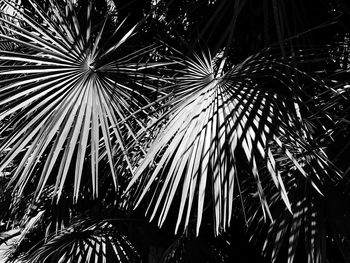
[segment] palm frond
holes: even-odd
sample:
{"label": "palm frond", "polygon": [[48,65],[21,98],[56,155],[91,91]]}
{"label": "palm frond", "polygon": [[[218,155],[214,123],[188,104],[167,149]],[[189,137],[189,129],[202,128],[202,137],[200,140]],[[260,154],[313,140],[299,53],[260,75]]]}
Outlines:
{"label": "palm frond", "polygon": [[[146,50],[134,51],[128,55],[120,55],[119,49],[135,34],[137,25],[124,31],[123,20],[112,34],[113,41],[106,37],[105,22],[100,23],[98,27],[93,27],[91,21],[91,5],[87,6],[85,21],[80,23],[70,0],[63,9],[51,2],[46,13],[36,2],[30,1],[34,12],[23,11],[3,0],[4,4],[17,10],[18,23],[14,23],[7,19],[0,18],[3,28],[11,34],[0,32],[0,39],[16,44],[16,50],[0,50],[1,67],[0,72],[0,119],[1,123],[0,134],[5,135],[0,142],[0,152],[6,153],[0,164],[0,172],[7,168],[14,159],[19,157],[21,161],[14,172],[11,183],[15,183],[19,194],[36,173],[40,174],[37,181],[36,196],[40,195],[48,181],[54,184],[57,197],[61,196],[65,182],[72,179],[74,187],[74,197],[77,201],[84,171],[90,166],[92,193],[94,197],[98,197],[99,163],[102,153],[110,167],[111,177],[116,189],[118,184],[113,153],[119,148],[130,170],[131,164],[126,145],[131,142],[138,143],[136,132],[144,127],[141,114],[145,115],[144,104],[148,102],[147,94],[153,92],[154,88],[141,81],[145,77],[138,73],[140,69],[151,68],[158,65],[134,63],[132,61]],[[130,114],[138,110],[139,114]],[[74,178],[70,178],[70,174],[74,174]],[[55,174],[55,179],[50,175]],[[3,16],[7,15],[2,11]]]}
{"label": "palm frond", "polygon": [[[319,191],[324,177],[329,177],[327,170],[328,162],[325,154],[311,146],[309,134],[296,105],[302,106],[298,93],[301,88],[285,72],[290,70],[289,65],[269,55],[257,54],[234,66],[221,75],[223,64],[215,66],[210,57],[203,56],[187,62],[187,74],[179,79],[174,91],[176,97],[168,103],[173,107],[163,115],[163,119],[168,118],[165,127],[151,146],[146,156],[137,169],[129,187],[138,182],[137,206],[151,189],[153,195],[148,207],[152,210],[151,219],[158,215],[158,224],[162,225],[175,199],[179,202],[176,231],[182,222],[185,230],[188,226],[191,213],[196,213],[196,228],[198,233],[208,193],[213,208],[215,233],[225,230],[230,224],[235,187],[240,191],[240,167],[246,163],[254,180],[264,216],[272,218],[258,167],[266,167],[270,177],[287,208],[291,210],[289,199],[280,172],[280,166],[284,164],[275,158],[276,148],[288,160],[292,163],[292,167],[302,175]],[[317,172],[304,169],[307,163],[305,153],[310,153],[319,168]],[[305,73],[296,70],[289,72],[310,80]],[[285,143],[293,143],[293,148],[288,147]],[[196,199],[198,203],[194,209]]]}

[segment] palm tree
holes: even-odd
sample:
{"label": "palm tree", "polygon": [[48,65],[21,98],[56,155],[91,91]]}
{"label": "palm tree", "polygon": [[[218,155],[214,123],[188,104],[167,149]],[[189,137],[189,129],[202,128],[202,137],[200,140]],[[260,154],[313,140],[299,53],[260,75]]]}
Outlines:
{"label": "palm tree", "polygon": [[[218,255],[206,261],[229,261],[235,220],[242,220],[252,243],[272,262],[314,262],[337,261],[339,252],[346,262],[350,261],[347,199],[348,164],[343,161],[348,145],[338,147],[348,135],[348,100],[347,65],[348,50],[345,34],[342,42],[330,41],[315,33],[336,27],[341,38],[342,31],[336,26],[342,23],[349,9],[343,1],[322,1],[327,7],[314,8],[298,0],[292,3],[265,0],[258,4],[246,0],[197,2],[193,1],[150,1],[140,6],[137,0],[123,5],[122,1],[90,2],[64,0],[57,2],[1,1],[0,56],[0,172],[8,187],[2,190],[1,206],[6,207],[0,218],[21,229],[20,241],[11,253],[9,260],[19,259],[30,262],[103,262],[107,261],[138,262],[142,259],[136,250],[149,243],[132,237],[154,227],[140,219],[139,211],[147,210],[148,218],[166,228],[167,222],[177,234],[174,238],[169,229],[163,245],[158,257],[163,262],[180,262],[186,260],[186,246],[206,246]],[[286,9],[295,12],[312,10],[325,19],[302,23],[287,14]],[[213,231],[208,241],[203,241],[203,232]],[[327,255],[326,247],[339,251]],[[136,225],[142,226],[134,230],[130,227]],[[148,261],[155,262],[150,255]]]}

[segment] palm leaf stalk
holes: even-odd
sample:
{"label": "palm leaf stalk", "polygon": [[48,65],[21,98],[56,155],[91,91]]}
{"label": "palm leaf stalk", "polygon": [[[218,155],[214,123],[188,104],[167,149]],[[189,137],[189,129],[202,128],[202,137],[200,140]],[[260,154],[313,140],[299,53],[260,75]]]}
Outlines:
{"label": "palm leaf stalk", "polygon": [[[276,148],[293,163],[293,167],[318,191],[325,179],[334,177],[328,173],[328,161],[325,154],[311,145],[303,135],[309,134],[307,128],[295,111],[295,103],[301,102],[293,100],[296,85],[283,71],[291,66],[263,53],[251,57],[224,72],[221,66],[215,65],[210,57],[204,55],[193,60],[186,61],[187,70],[174,89],[175,98],[167,104],[174,106],[159,119],[167,120],[163,129],[150,147],[146,156],[141,163],[129,185],[129,189],[136,184],[138,194],[135,205],[137,207],[151,188],[153,193],[148,209],[151,213],[151,220],[157,216],[159,226],[163,224],[175,199],[179,204],[175,233],[182,223],[185,230],[189,226],[190,214],[195,213],[196,231],[198,235],[205,207],[206,195],[210,194],[214,220],[214,231],[216,235],[230,226],[235,187],[241,193],[240,180],[240,168],[243,163],[247,163],[254,180],[265,218],[272,218],[265,192],[262,185],[259,167],[264,166],[287,208],[291,213],[291,205],[280,172],[280,162],[273,157]],[[301,161],[295,156],[310,153],[315,161],[317,169],[305,169],[308,163],[305,157],[301,157]],[[298,70],[291,72],[312,81],[317,81]],[[290,141],[298,151],[294,153],[284,144]],[[340,176],[335,171],[335,179]]]}
{"label": "palm leaf stalk", "polygon": [[[91,19],[92,3],[88,5],[84,23],[79,20],[71,1],[66,1],[64,10],[50,1],[48,13],[35,2],[29,1],[35,13],[20,10],[12,6],[18,13],[18,23],[13,23],[10,19],[0,18],[3,30],[0,34],[0,40],[8,41],[17,45],[15,50],[0,49],[1,68],[0,73],[0,118],[2,139],[0,143],[0,152],[7,154],[0,162],[0,171],[6,169],[16,157],[22,159],[14,172],[10,183],[14,183],[19,196],[27,184],[37,174],[36,196],[38,199],[46,184],[54,183],[57,200],[66,182],[71,180],[74,186],[74,200],[77,200],[85,171],[90,166],[92,193],[93,197],[98,197],[99,163],[103,155],[110,167],[111,178],[116,189],[118,188],[118,180],[115,168],[114,152],[120,150],[128,167],[132,169],[126,146],[131,141],[137,142],[136,132],[144,127],[141,116],[146,114],[148,97],[142,94],[152,93],[155,89],[144,81],[144,75],[138,72],[142,69],[148,69],[159,65],[134,63],[134,59],[148,51],[143,49],[132,52],[128,55],[120,55],[119,50],[135,33],[138,24],[127,30],[123,29],[125,20],[120,22],[116,30],[107,39],[105,29],[106,20],[93,28]],[[11,2],[2,1],[6,6],[11,6]],[[74,174],[74,178],[70,178],[69,174]],[[131,112],[138,111],[138,115]],[[55,179],[50,175],[55,174]],[[14,129],[7,133],[10,128]]]}

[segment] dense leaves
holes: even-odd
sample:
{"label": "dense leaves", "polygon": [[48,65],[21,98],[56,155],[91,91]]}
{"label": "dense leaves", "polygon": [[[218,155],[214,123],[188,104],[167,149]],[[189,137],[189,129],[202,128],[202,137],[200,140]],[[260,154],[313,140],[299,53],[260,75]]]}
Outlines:
{"label": "dense leaves", "polygon": [[[0,2],[0,136],[1,221],[3,229],[15,229],[18,241],[9,252],[11,261],[20,258],[29,262],[175,262],[188,261],[229,262],[240,259],[232,252],[243,239],[233,231],[245,223],[249,240],[271,262],[330,262],[349,261],[349,158],[349,8],[345,0],[322,0],[316,5],[310,2],[265,0],[258,3],[252,0],[182,1],[169,0],[143,1],[4,0]],[[150,218],[163,227],[162,231],[146,221]],[[4,243],[13,235],[4,233]]]}

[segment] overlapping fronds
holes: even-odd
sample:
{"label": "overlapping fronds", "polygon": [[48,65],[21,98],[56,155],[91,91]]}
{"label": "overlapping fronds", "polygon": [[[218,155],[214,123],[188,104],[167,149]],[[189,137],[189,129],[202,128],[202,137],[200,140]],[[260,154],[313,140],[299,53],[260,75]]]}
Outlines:
{"label": "overlapping fronds", "polygon": [[136,132],[144,127],[141,114],[145,115],[144,104],[148,102],[148,97],[142,94],[150,94],[154,89],[145,83],[143,76],[138,73],[140,69],[150,68],[157,65],[133,63],[136,57],[145,53],[146,49],[137,50],[127,54],[120,52],[121,47],[135,32],[137,25],[124,30],[124,21],[120,22],[114,32],[105,32],[105,21],[91,21],[93,7],[90,1],[84,16],[77,15],[71,1],[64,2],[64,8],[50,1],[48,9],[44,10],[37,4],[31,0],[32,11],[20,10],[9,1],[2,1],[2,4],[17,10],[16,23],[6,18],[7,14],[2,10],[0,41],[6,41],[15,44],[15,50],[0,49],[0,131],[1,137],[0,152],[7,154],[1,159],[0,172],[7,168],[15,158],[20,160],[13,174],[11,183],[16,183],[15,188],[20,194],[29,181],[37,174],[36,197],[40,195],[46,184],[54,184],[58,199],[66,182],[70,181],[74,186],[74,199],[78,198],[84,172],[91,175],[87,180],[91,182],[93,196],[98,197],[99,163],[103,157],[109,165],[112,180],[117,190],[118,180],[115,170],[114,152],[118,150],[131,170],[131,164],[126,145],[131,142],[137,145]]}
{"label": "overlapping fronds", "polygon": [[47,238],[44,244],[29,251],[27,255],[22,258],[25,262],[58,262],[62,263],[67,262],[75,262],[79,263],[86,262],[140,262],[140,256],[134,247],[127,238],[123,235],[109,222],[102,222],[98,223],[84,219],[86,220],[77,221],[68,228]]}
{"label": "overlapping fronds", "polygon": [[315,207],[315,204],[305,199],[296,203],[293,216],[286,211],[285,211],[270,226],[268,232],[263,248],[264,253],[270,252],[272,262],[276,262],[279,255],[286,252],[282,248],[287,242],[288,246],[288,262],[294,262],[298,245],[301,243],[303,247],[305,247],[307,254],[308,262],[322,262],[326,259],[325,254],[326,235],[324,222],[320,213],[319,207]]}
{"label": "overlapping fronds", "polygon": [[349,211],[346,207],[346,201],[340,196],[335,193],[336,186],[325,186],[324,198],[317,194],[309,187],[297,177],[287,177],[283,176],[288,193],[291,198],[293,215],[286,209],[280,206],[280,197],[273,189],[272,184],[266,185],[266,192],[268,192],[272,210],[275,216],[275,220],[268,225],[263,219],[257,198],[247,192],[245,198],[247,210],[250,240],[258,247],[261,247],[263,253],[266,257],[270,257],[272,262],[279,262],[279,259],[286,257],[288,263],[304,261],[307,262],[324,262],[327,260],[331,260],[327,251],[331,249],[336,250],[342,254],[345,261],[349,261],[349,241],[350,225],[347,219]]}
{"label": "overlapping fronds", "polygon": [[[272,147],[273,156],[280,164],[280,173],[291,204],[292,214],[282,203],[282,199],[273,182],[269,180],[270,174],[260,168],[263,187],[274,221],[269,223],[264,220],[258,193],[252,186],[254,182],[253,178],[245,177],[241,184],[243,205],[250,240],[256,247],[260,247],[264,256],[269,257],[272,262],[277,262],[284,257],[288,263],[303,261],[308,262],[325,262],[329,255],[325,252],[333,245],[332,249],[336,249],[333,241],[337,240],[339,251],[345,250],[342,243],[348,243],[350,225],[345,221],[349,212],[345,205],[346,201],[341,193],[335,194],[336,189],[341,190],[334,181],[341,182],[341,177],[334,177],[320,176],[320,180],[324,182],[322,188],[322,196],[305,180],[298,175],[299,171],[295,167],[294,163],[276,148]],[[298,153],[298,147],[282,138],[284,145],[295,157],[298,163],[304,163],[304,169],[307,174],[314,174],[323,175],[323,169],[333,170],[326,166],[321,166],[316,156],[307,152]],[[236,203],[240,202],[238,197]]]}
{"label": "overlapping fronds", "polygon": [[[292,79],[299,73],[300,80],[308,77],[297,69],[293,70],[281,60],[258,53],[223,73],[224,60],[215,66],[210,57],[203,56],[187,62],[188,72],[179,79],[174,91],[176,97],[168,104],[174,106],[162,116],[169,119],[164,128],[150,148],[145,158],[136,171],[130,186],[138,182],[138,205],[151,188],[153,195],[150,203],[151,219],[158,216],[158,224],[162,225],[175,199],[179,204],[176,231],[182,223],[187,228],[191,214],[196,214],[196,228],[198,233],[204,211],[210,200],[213,209],[215,234],[227,228],[230,224],[235,189],[240,190],[240,167],[247,165],[254,180],[258,195],[265,217],[272,217],[262,184],[259,168],[263,167],[268,173],[277,190],[288,210],[291,210],[289,199],[281,176],[279,166],[284,165],[282,161],[275,158],[276,150],[292,163],[292,169],[312,184],[317,191],[327,173],[327,161],[323,152],[315,149],[306,141],[310,136],[300,113],[301,104],[298,94],[302,88]],[[319,169],[309,171],[304,169],[307,162],[305,153],[313,156]],[[293,152],[284,144],[293,143]],[[308,81],[315,81],[311,77]]]}
{"label": "overlapping fronds", "polygon": [[[349,139],[350,109],[349,105],[350,97],[350,84],[335,79],[334,89],[319,95],[317,99],[317,102],[320,106],[323,112],[327,113],[332,121],[330,124],[328,122],[328,129],[325,135],[322,134],[327,144],[330,158],[339,168],[344,171],[344,175],[348,175],[350,171],[349,164],[349,154],[350,144]],[[337,76],[342,75],[341,78],[347,77],[345,71],[342,70],[337,72]],[[320,117],[319,113],[315,118]]]}

